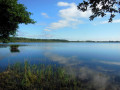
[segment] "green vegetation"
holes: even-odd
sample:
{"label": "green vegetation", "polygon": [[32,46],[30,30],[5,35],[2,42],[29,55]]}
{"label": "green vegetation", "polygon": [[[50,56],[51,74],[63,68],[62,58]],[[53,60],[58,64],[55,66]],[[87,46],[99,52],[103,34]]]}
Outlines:
{"label": "green vegetation", "polygon": [[61,67],[58,67],[54,65],[53,66],[49,65],[46,66],[42,64],[37,66],[38,65],[29,65],[28,62],[24,62],[26,63],[23,65],[19,63],[15,63],[17,64],[11,66],[9,65],[6,71],[0,73],[0,90],[27,90],[25,89],[30,90],[81,90],[79,89],[86,90],[94,90],[94,88],[91,88],[89,85],[82,83],[81,82],[79,79],[69,75],[65,73],[65,69]]}
{"label": "green vegetation", "polygon": [[1,37],[3,42],[8,42],[9,38],[9,36],[13,35],[13,37],[16,33],[17,27],[18,29],[18,24],[19,24],[26,23],[24,24],[32,23],[32,24],[36,22],[30,18],[31,13],[25,10],[27,9],[23,4],[19,4],[18,1],[19,0],[0,0],[0,37]]}
{"label": "green vegetation", "polygon": [[[94,41],[89,40],[85,41],[71,41],[63,39],[36,39],[28,38],[14,37],[10,37],[9,43],[10,42],[88,42],[101,43],[109,43],[110,42],[110,43],[114,42],[112,43],[116,42],[120,42],[120,41]],[[0,38],[0,42],[2,42],[2,38]]]}
{"label": "green vegetation", "polygon": [[[93,81],[92,80],[91,82],[92,78],[81,79],[79,78],[80,74],[77,78],[77,76],[68,72],[68,74],[65,67],[59,66],[59,67],[55,65],[46,65],[42,64],[36,65],[31,65],[27,62],[23,63],[25,64],[17,63],[13,65],[8,65],[8,68],[5,70],[0,69],[1,70],[0,75],[0,90],[115,90],[113,89],[119,87],[119,76],[115,78],[118,82],[118,86],[114,86],[115,80],[113,80],[113,82],[108,84],[107,86],[103,87],[101,87],[101,84]],[[99,78],[98,81],[99,83],[99,80],[102,78],[97,77]],[[102,75],[101,73],[100,75]],[[118,89],[114,89],[116,90]],[[94,78],[94,75],[93,76]]]}
{"label": "green vegetation", "polygon": [[[8,42],[68,42],[68,40],[56,39],[37,39],[27,38],[23,38],[19,37],[21,38],[17,37],[10,37],[10,41]],[[2,43],[2,37],[0,40]]]}
{"label": "green vegetation", "polygon": [[112,22],[112,19],[115,17],[116,13],[120,13],[120,1],[118,0],[83,0],[83,2],[82,2],[78,5],[78,9],[84,12],[88,10],[89,8],[92,12],[92,15],[90,16],[90,20],[92,20],[97,17],[103,17],[109,14],[110,15],[109,22]]}
{"label": "green vegetation", "polygon": [[15,52],[20,52],[18,48],[20,46],[18,45],[10,45],[10,51],[14,53]]}

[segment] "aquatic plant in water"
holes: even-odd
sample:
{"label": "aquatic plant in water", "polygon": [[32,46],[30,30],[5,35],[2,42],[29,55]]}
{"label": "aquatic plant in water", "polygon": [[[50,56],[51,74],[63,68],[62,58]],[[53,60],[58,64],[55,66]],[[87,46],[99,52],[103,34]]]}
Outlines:
{"label": "aquatic plant in water", "polygon": [[97,90],[92,86],[91,86],[89,82],[84,82],[80,79],[78,77],[74,77],[66,73],[66,70],[62,67],[58,67],[55,65],[46,65],[42,64],[38,65],[31,65],[27,62],[25,62],[24,65],[19,63],[17,63],[13,65],[9,65],[7,69],[3,72],[0,73],[0,90]]}

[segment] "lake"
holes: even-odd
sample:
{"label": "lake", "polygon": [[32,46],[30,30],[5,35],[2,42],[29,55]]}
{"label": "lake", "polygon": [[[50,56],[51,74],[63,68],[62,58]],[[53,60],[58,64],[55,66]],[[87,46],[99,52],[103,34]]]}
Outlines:
{"label": "lake", "polygon": [[[60,43],[14,43],[4,44],[0,44],[0,70],[3,71],[8,65],[13,64],[17,62],[23,63],[26,61],[27,61],[31,64],[37,64],[54,65],[61,66],[65,67],[65,68],[67,72],[66,73],[73,75],[81,79],[82,80],[88,80],[97,88],[99,88],[99,90],[103,90],[100,88],[107,87],[108,84],[111,84],[111,87],[115,89],[112,90],[119,90],[120,86],[120,43],[84,43],[72,42],[62,43],[58,42]],[[12,48],[12,45],[18,45],[16,49]]]}

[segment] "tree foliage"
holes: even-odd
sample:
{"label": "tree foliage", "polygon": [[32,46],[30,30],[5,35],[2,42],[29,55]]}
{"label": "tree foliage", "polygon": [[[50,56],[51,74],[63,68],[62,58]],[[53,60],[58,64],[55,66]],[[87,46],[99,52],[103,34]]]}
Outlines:
{"label": "tree foliage", "polygon": [[4,38],[2,39],[6,39],[11,35],[15,35],[18,27],[18,24],[26,23],[25,24],[31,23],[35,23],[35,22],[34,20],[30,18],[31,13],[25,10],[27,9],[23,4],[19,4],[18,1],[19,0],[0,0],[0,37]]}
{"label": "tree foliage", "polygon": [[112,20],[115,16],[115,13],[120,13],[120,1],[118,0],[83,0],[82,4],[81,2],[80,4],[79,2],[78,9],[84,12],[88,10],[88,8],[90,8],[92,12],[92,15],[90,16],[90,20],[92,20],[97,17],[101,16],[102,17],[106,16],[107,13],[111,13],[110,14],[109,22],[112,22]]}

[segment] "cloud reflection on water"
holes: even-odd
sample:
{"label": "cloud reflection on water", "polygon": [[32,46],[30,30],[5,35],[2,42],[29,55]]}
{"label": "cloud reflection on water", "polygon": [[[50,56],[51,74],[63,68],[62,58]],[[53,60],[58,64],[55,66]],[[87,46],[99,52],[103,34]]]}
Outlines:
{"label": "cloud reflection on water", "polygon": [[83,67],[81,66],[83,61],[78,60],[76,56],[66,57],[55,54],[48,52],[47,51],[44,55],[49,58],[49,59],[59,63],[60,64],[64,65],[64,69],[65,68],[67,72],[66,73],[70,74],[76,77],[77,77],[83,81],[87,80],[87,84],[88,83],[98,90],[103,90],[109,85],[109,81],[110,77],[102,73],[96,71],[84,66]]}
{"label": "cloud reflection on water", "polygon": [[[106,73],[101,72],[96,70],[97,69],[93,69],[86,66],[88,65],[83,66],[85,65],[83,65],[84,61],[82,60],[80,60],[76,57],[78,56],[73,56],[67,57],[52,53],[48,52],[46,52],[44,53],[45,57],[46,57],[53,61],[58,62],[58,63],[63,65],[66,71],[66,73],[74,76],[79,78],[82,82],[86,82],[86,84],[90,85],[88,86],[92,86],[97,90],[106,90],[106,88],[109,88],[109,90],[119,90],[118,87],[119,89],[119,85],[115,84],[117,85],[113,84],[112,79],[113,79],[115,78],[111,78],[111,76]],[[109,62],[108,64],[113,64]],[[115,64],[117,63],[112,63]],[[101,63],[103,63],[102,61]]]}
{"label": "cloud reflection on water", "polygon": [[66,57],[55,54],[48,52],[47,52],[43,54],[46,56],[44,57],[48,57],[50,60],[58,62],[59,64],[63,64],[69,66],[71,66],[76,65],[81,63],[79,60],[78,61],[76,56]]}
{"label": "cloud reflection on water", "polygon": [[99,63],[102,63],[112,65],[120,65],[120,62],[116,62],[104,61],[99,61]]}

